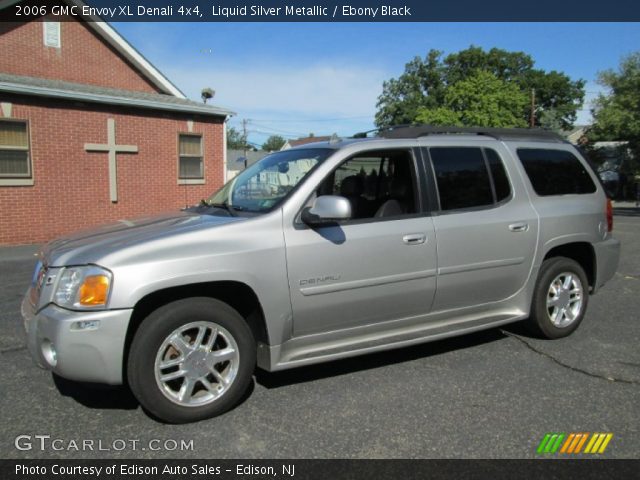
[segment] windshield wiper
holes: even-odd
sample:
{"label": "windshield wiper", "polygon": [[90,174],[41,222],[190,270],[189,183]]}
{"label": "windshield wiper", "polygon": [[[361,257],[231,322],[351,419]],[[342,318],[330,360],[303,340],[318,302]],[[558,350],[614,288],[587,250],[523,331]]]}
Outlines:
{"label": "windshield wiper", "polygon": [[242,207],[238,206],[230,206],[226,200],[220,203],[212,203],[208,204],[209,206],[223,209],[227,211],[228,211],[231,216],[237,216],[236,211],[242,211],[243,209]]}

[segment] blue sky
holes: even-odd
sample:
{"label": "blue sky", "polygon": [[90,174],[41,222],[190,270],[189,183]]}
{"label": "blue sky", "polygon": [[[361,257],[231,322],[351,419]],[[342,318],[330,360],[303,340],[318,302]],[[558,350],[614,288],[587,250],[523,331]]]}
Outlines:
{"label": "blue sky", "polygon": [[229,123],[237,127],[242,119],[249,119],[250,140],[260,145],[271,133],[291,138],[310,133],[348,135],[373,128],[376,99],[381,92],[383,81],[401,74],[407,61],[417,55],[423,56],[432,48],[451,53],[474,45],[486,48],[496,47],[531,54],[538,68],[562,71],[575,79],[581,78],[587,81],[587,100],[579,116],[579,123],[589,121],[589,102],[601,89],[596,83],[598,71],[617,67],[620,57],[640,49],[640,23],[116,23],[114,27],[191,98],[199,100],[201,88],[210,87],[217,91],[213,103],[233,109],[238,114]]}

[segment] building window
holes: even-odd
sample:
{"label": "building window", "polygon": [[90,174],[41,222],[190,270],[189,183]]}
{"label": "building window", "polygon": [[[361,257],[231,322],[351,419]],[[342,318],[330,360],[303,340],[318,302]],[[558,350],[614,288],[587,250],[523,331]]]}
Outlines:
{"label": "building window", "polygon": [[44,45],[48,47],[61,48],[60,33],[60,22],[53,22],[47,21],[43,23],[43,37]]}
{"label": "building window", "polygon": [[29,151],[29,140],[27,123],[23,121],[10,121],[2,120],[0,123],[0,179],[27,179],[31,178],[31,167]]}
{"label": "building window", "polygon": [[179,180],[204,180],[204,175],[202,140],[202,135],[184,134],[179,134]]}

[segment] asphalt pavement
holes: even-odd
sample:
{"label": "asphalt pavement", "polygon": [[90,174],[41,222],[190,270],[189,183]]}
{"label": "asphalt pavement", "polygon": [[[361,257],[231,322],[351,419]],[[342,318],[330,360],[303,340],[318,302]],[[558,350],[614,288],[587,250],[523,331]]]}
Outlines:
{"label": "asphalt pavement", "polygon": [[601,458],[638,458],[640,443],[640,209],[620,205],[616,210],[615,235],[623,241],[622,258],[617,275],[590,301],[587,316],[578,330],[566,339],[547,341],[530,338],[516,325],[424,345],[277,373],[257,372],[251,393],[237,408],[220,417],[194,424],[177,426],[158,423],[147,416],[126,388],[102,389],[61,380],[34,366],[26,350],[19,309],[35,265],[35,247],[0,247],[0,458],[536,458],[536,448],[547,432],[612,432],[613,438]]}

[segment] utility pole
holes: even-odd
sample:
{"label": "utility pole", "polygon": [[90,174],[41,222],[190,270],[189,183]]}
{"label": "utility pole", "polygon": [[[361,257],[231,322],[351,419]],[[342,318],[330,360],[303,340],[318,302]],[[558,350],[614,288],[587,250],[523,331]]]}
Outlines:
{"label": "utility pole", "polygon": [[535,124],[535,90],[533,87],[531,90],[531,102],[530,123],[530,128],[534,128]]}
{"label": "utility pole", "polygon": [[242,120],[243,140],[243,148],[244,166],[245,170],[247,167],[247,125],[249,121],[248,119],[244,119]]}

